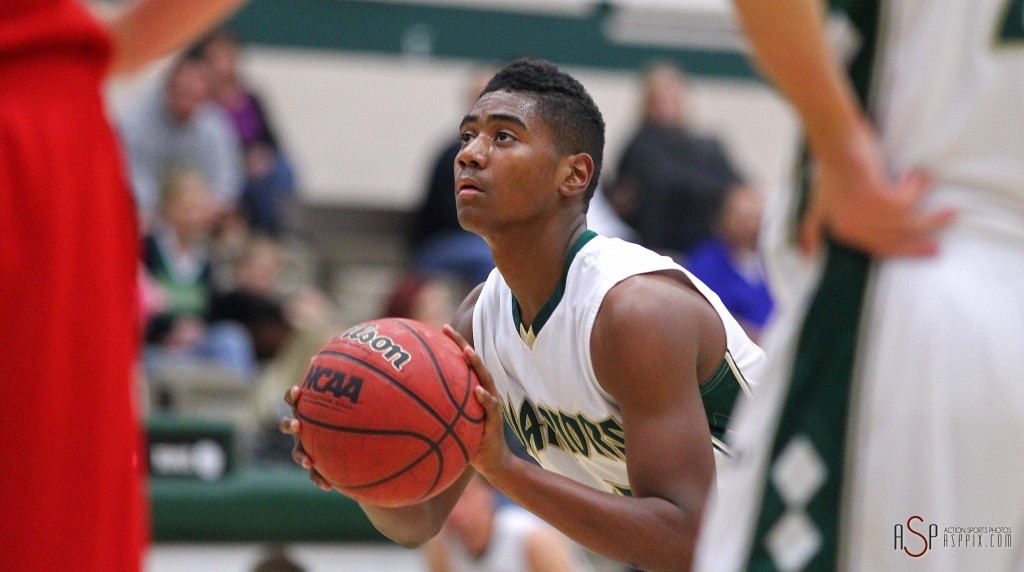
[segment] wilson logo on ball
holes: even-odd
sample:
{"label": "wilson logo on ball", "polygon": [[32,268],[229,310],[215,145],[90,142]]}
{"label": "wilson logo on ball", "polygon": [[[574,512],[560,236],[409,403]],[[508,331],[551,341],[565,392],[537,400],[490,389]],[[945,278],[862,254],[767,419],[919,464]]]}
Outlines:
{"label": "wilson logo on ball", "polygon": [[403,366],[412,358],[409,353],[387,336],[377,334],[378,324],[374,323],[358,325],[342,333],[339,337],[343,339],[350,339],[367,346],[379,353],[397,370],[401,371]]}
{"label": "wilson logo on ball", "polygon": [[336,398],[346,398],[354,404],[358,402],[363,383],[363,378],[348,375],[344,372],[334,370],[327,367],[319,366],[314,364],[308,370],[302,387],[320,393],[330,393]]}

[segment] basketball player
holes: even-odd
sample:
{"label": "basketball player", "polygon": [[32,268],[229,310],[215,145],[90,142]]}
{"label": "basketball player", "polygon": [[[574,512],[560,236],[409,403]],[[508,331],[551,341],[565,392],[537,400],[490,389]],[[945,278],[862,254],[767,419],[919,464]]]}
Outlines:
{"label": "basketball player", "polygon": [[103,26],[93,18],[85,4],[76,0],[5,0],[0,3],[0,370],[3,382],[0,458],[5,459],[0,474],[0,565],[6,570],[128,571],[141,569],[146,517],[144,507],[139,429],[132,394],[139,330],[136,303],[137,232],[135,214],[114,135],[105,116],[100,86],[111,69],[128,72],[190,40],[239,4],[240,0],[141,0]]}
{"label": "basketball player", "polygon": [[[820,236],[828,237],[813,263],[788,256],[789,277],[803,264],[808,279],[782,281],[776,266],[775,285],[788,292],[758,403],[742,408],[736,421],[735,463],[721,471],[719,497],[702,531],[698,562],[700,570],[1021,570],[1024,562],[1019,536],[1024,519],[1024,351],[1024,84],[1024,21],[1021,0],[910,0],[862,2],[831,26],[850,40],[849,81],[824,34],[824,2],[739,0],[736,4],[762,68],[800,113],[817,176],[803,221],[805,251],[813,250]],[[794,230],[799,210],[790,211]]]}
{"label": "basketball player", "polygon": [[429,572],[581,572],[592,569],[581,555],[551,527],[521,507],[510,503],[499,504],[497,492],[481,477],[476,476],[469,482],[438,535],[425,544],[424,554]]}
{"label": "basketball player", "polygon": [[[498,269],[464,301],[447,333],[460,343],[485,388],[476,395],[488,412],[484,440],[472,462],[473,468],[499,490],[582,545],[604,556],[651,570],[678,570],[689,567],[703,505],[716,474],[712,441],[719,442],[736,396],[745,393],[763,356],[712,292],[670,259],[628,243],[595,235],[586,228],[586,210],[600,174],[605,128],[599,109],[579,82],[546,61],[516,60],[497,73],[460,124],[462,147],[454,162],[459,223],[487,240]],[[469,471],[456,485],[428,502],[398,509],[363,506],[379,530],[404,545],[418,545],[436,534],[471,475]],[[502,412],[540,466],[510,454],[502,435]],[[329,488],[297,444],[293,456],[322,487]],[[302,429],[296,420],[285,418],[281,429],[295,434]],[[286,399],[294,403],[299,388],[292,388]]]}

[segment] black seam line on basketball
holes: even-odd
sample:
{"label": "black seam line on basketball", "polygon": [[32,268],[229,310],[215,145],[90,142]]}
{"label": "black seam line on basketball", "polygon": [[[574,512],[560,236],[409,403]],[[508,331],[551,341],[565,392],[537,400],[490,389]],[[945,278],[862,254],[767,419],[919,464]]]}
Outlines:
{"label": "black seam line on basketball", "polygon": [[[430,362],[434,364],[434,369],[437,373],[437,377],[441,379],[441,383],[444,387],[444,392],[449,398],[453,405],[460,406],[452,394],[452,390],[447,382],[447,378],[444,374],[439,363],[437,363],[437,358],[424,339],[416,330],[400,320],[390,319],[389,320],[410,333],[416,338],[427,352],[430,357]],[[463,398],[462,406],[466,406],[466,400]],[[459,408],[459,413],[463,412],[462,408]],[[469,389],[468,386],[466,389],[468,394]]]}
{"label": "black seam line on basketball", "polygon": [[[405,329],[416,338],[427,351],[435,370],[442,382],[446,393],[452,404],[459,408],[460,405],[451,391],[445,375],[441,369],[433,352],[416,330],[410,327],[404,323],[398,320],[388,320],[395,322],[395,324]],[[464,398],[460,406],[464,407],[466,401]],[[463,413],[460,407],[459,412]]]}
{"label": "black seam line on basketball", "polygon": [[380,435],[396,435],[412,437],[428,444],[428,450],[405,466],[385,477],[369,483],[361,484],[354,484],[336,483],[344,488],[358,489],[367,488],[379,485],[396,478],[420,462],[433,452],[438,457],[438,470],[432,483],[420,497],[421,499],[427,496],[436,487],[444,468],[444,457],[438,444],[417,433],[395,430],[376,430],[335,425],[311,418],[297,411],[296,416],[302,421],[327,429],[345,433]]}
{"label": "black seam line on basketball", "polygon": [[[478,418],[471,417],[463,411],[463,417],[469,422],[473,424],[481,424],[485,422],[486,418],[486,413],[482,416]],[[468,388],[472,387],[472,369],[471,367],[467,369],[467,380],[466,384]]]}
{"label": "black seam line on basketball", "polygon": [[[465,417],[465,400],[461,406],[456,403],[455,399],[450,390],[447,379],[438,362],[432,350],[419,333],[404,323],[399,320],[390,319],[385,321],[393,322],[409,332],[416,338],[425,350],[431,361],[444,387],[445,392],[451,402],[456,408],[457,414],[450,424],[446,424],[446,433],[438,441],[442,440],[450,434],[462,452],[465,459],[468,463],[470,457],[468,449],[454,430],[454,426],[460,417]],[[467,394],[471,386],[467,385]],[[468,363],[466,367],[470,367]]]}
{"label": "black seam line on basketball", "polygon": [[447,423],[432,407],[413,392],[392,377],[387,373],[373,365],[359,358],[339,352],[328,350],[323,350],[317,355],[327,355],[342,358],[362,365],[386,379],[397,388],[409,396],[438,421],[445,430],[444,433],[436,440],[440,442],[449,435],[453,438],[461,450],[468,463],[469,457],[468,450],[456,433],[452,430],[453,426]]}

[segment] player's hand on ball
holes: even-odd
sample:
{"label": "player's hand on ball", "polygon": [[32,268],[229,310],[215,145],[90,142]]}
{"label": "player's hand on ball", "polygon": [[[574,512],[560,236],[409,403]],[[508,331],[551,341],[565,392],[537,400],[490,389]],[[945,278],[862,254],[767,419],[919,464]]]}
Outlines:
{"label": "player's hand on ball", "polygon": [[486,416],[484,434],[476,454],[470,462],[477,471],[486,478],[491,474],[502,471],[514,457],[507,445],[504,436],[502,405],[492,377],[481,358],[462,336],[449,325],[445,325],[443,331],[447,336],[457,343],[466,359],[475,372],[480,384],[475,390],[475,397],[485,409]]}
{"label": "player's hand on ball", "polygon": [[301,430],[301,424],[297,417],[296,411],[300,390],[299,386],[293,386],[285,392],[284,400],[291,407],[293,417],[285,417],[280,420],[279,428],[282,433],[289,434],[294,437],[294,446],[291,454],[293,461],[309,471],[310,480],[323,490],[330,491],[334,487],[312,466],[312,461],[305,453],[298,436]]}

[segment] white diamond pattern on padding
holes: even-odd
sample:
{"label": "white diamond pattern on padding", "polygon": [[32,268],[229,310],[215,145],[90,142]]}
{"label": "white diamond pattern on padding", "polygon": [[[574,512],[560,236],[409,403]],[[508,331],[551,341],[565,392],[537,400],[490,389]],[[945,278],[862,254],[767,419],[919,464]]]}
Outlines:
{"label": "white diamond pattern on padding", "polygon": [[789,442],[772,466],[771,477],[773,484],[789,509],[802,509],[825,482],[827,475],[827,468],[809,439],[801,435],[796,435]]}
{"label": "white diamond pattern on padding", "polygon": [[793,572],[801,570],[820,549],[822,541],[821,533],[803,511],[789,510],[771,527],[766,538],[766,547],[777,568],[782,572]]}

